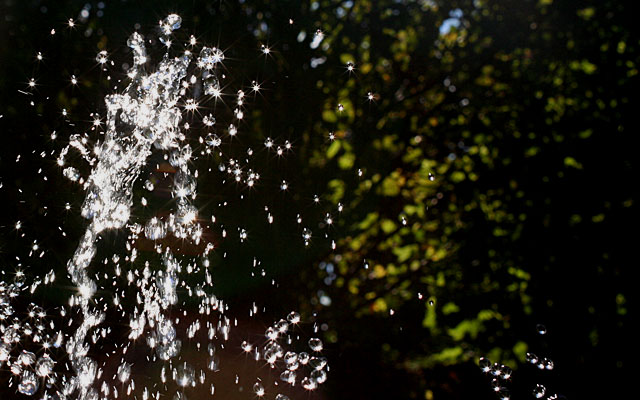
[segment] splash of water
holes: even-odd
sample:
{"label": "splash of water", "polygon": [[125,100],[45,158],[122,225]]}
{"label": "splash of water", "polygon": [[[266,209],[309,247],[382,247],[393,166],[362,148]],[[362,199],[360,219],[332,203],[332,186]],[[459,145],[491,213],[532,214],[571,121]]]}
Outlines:
{"label": "splash of water", "polygon": [[[105,98],[107,109],[107,126],[105,140],[97,152],[96,158],[88,161],[97,163],[87,182],[88,190],[82,209],[82,215],[91,220],[67,268],[72,281],[80,293],[71,300],[81,308],[84,318],[67,345],[67,352],[77,376],[77,384],[81,399],[96,398],[95,391],[92,387],[97,371],[96,362],[87,356],[88,346],[85,342],[89,330],[103,322],[105,314],[90,304],[98,286],[88,274],[88,269],[95,255],[100,233],[105,230],[122,228],[128,222],[133,202],[133,186],[151,153],[151,146],[170,152],[173,166],[179,168],[174,181],[174,192],[178,197],[177,218],[172,219],[171,228],[181,237],[189,237],[198,243],[202,229],[195,222],[195,212],[187,197],[194,194],[195,179],[188,167],[189,156],[191,152],[189,145],[180,143],[184,136],[180,130],[181,112],[177,105],[186,90],[182,84],[192,57],[189,51],[173,59],[166,53],[156,72],[145,76],[143,67],[147,60],[143,36],[136,32],[129,39],[127,44],[134,52],[134,66],[127,72],[132,81],[122,94],[112,94]],[[141,286],[144,297],[144,309],[139,313],[134,311],[131,321],[132,330],[130,338],[135,339],[141,334],[147,322],[156,329],[159,338],[158,355],[165,361],[178,354],[180,342],[174,338],[175,329],[161,311],[176,303],[177,265],[168,248],[163,257],[165,271],[155,277],[155,285],[147,287],[148,282]],[[180,26],[180,17],[172,14],[162,22],[163,32],[167,35]],[[152,236],[159,239],[162,228],[148,228],[155,232]],[[69,382],[64,388],[71,393],[73,383]],[[150,221],[151,225],[158,225],[158,221]]]}
{"label": "splash of water", "polygon": [[[43,341],[48,349],[65,346],[67,360],[58,363],[47,352],[39,358],[25,351],[14,357],[15,344],[20,342],[23,323],[3,328],[3,342],[0,346],[0,363],[8,363],[14,376],[19,376],[18,392],[27,395],[37,394],[43,377],[47,388],[54,388],[56,398],[90,400],[118,398],[120,389],[128,396],[135,392],[135,364],[124,360],[127,352],[137,340],[143,339],[152,352],[147,361],[162,365],[158,378],[166,390],[171,379],[177,386],[176,398],[184,398],[184,389],[209,382],[205,371],[194,366],[198,361],[182,357],[183,339],[196,343],[196,351],[201,351],[200,336],[207,336],[207,370],[218,371],[220,362],[213,339],[228,340],[232,322],[225,314],[228,307],[205,289],[213,287],[207,256],[214,246],[211,242],[203,243],[204,250],[194,259],[182,260],[174,255],[171,246],[162,246],[162,239],[170,235],[198,246],[204,239],[196,205],[198,172],[192,168],[192,149],[187,138],[188,123],[183,123],[183,114],[197,110],[198,98],[188,98],[194,87],[199,87],[205,96],[217,98],[223,95],[216,70],[224,60],[224,52],[214,47],[202,47],[197,57],[193,51],[195,42],[177,57],[169,55],[174,31],[180,28],[182,21],[178,15],[172,14],[160,22],[160,40],[168,49],[157,66],[151,69],[144,38],[138,31],[132,34],[127,43],[133,54],[133,66],[126,72],[131,81],[122,92],[105,96],[106,120],[103,140],[90,149],[86,135],[71,135],[68,145],[59,153],[58,164],[66,167],[68,153],[74,149],[93,167],[89,176],[85,181],[76,168],[68,166],[63,171],[64,176],[83,185],[87,192],[80,212],[89,222],[66,268],[76,291],[69,299],[70,309],[60,308],[60,313],[75,330],[67,335],[51,326],[51,334],[38,326],[42,336],[34,336],[34,342]],[[243,342],[241,350],[280,372],[280,380],[293,386],[299,383],[305,390],[314,390],[327,379],[327,359],[321,356],[323,345],[318,337],[308,340],[309,352],[288,350],[292,342],[291,328],[300,322],[300,314],[293,312],[265,330],[265,339],[257,343]],[[130,270],[126,275],[126,287],[133,287],[135,302],[132,310],[122,306],[125,290],[116,291],[111,305],[100,292],[99,273],[93,270],[105,232],[128,230],[126,261],[133,263],[138,255],[133,243],[142,236],[153,243],[163,268],[156,268],[147,261],[142,269]],[[131,221],[135,185],[152,157],[159,152],[174,170],[171,194],[175,201],[174,209],[165,217],[156,216],[141,224]],[[96,344],[114,332],[108,322],[108,314],[115,309],[129,322],[128,342],[118,345],[121,359],[112,380],[106,377],[106,367],[95,359]],[[179,303],[179,287],[186,287],[189,297],[197,299],[199,316],[193,317],[184,337],[179,333],[178,320],[171,312]],[[231,159],[219,169],[250,187],[260,178],[259,172],[241,169],[237,160]],[[5,305],[22,290],[25,282],[17,277],[10,285],[0,282],[0,304]],[[234,123],[243,119],[244,91],[238,90],[235,97]],[[204,140],[208,152],[222,144],[222,138],[209,133]],[[142,399],[160,398],[161,393],[150,384],[142,387]],[[201,275],[195,287],[189,287],[181,277],[184,273]],[[111,259],[115,266],[114,286],[121,275],[120,255],[114,253]],[[265,386],[259,379],[253,386],[253,393],[260,398],[266,393]],[[210,128],[216,124],[216,118],[210,114],[202,117],[202,124]],[[55,372],[58,364],[70,365],[73,374]],[[108,54],[102,50],[95,59],[100,64],[107,64]],[[238,133],[238,127],[232,122],[226,130],[231,138]],[[311,231],[305,228],[302,235],[306,245],[311,238]],[[35,307],[31,312],[35,318],[44,318],[44,313]],[[9,308],[3,307],[3,320],[14,312]],[[154,191],[154,184],[148,180],[143,186],[149,191]],[[45,283],[52,283],[56,276],[50,274],[43,279]],[[278,392],[276,399],[287,400],[287,395]],[[240,231],[240,241],[246,239],[246,231]],[[43,398],[54,398],[45,390]],[[212,396],[216,390],[211,383]],[[288,141],[283,148],[290,149]]]}

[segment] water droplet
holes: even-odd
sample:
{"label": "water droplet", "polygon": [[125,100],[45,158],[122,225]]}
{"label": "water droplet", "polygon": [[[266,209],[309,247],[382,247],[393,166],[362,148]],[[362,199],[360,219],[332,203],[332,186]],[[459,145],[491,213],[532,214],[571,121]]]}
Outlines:
{"label": "water droplet", "polygon": [[176,392],[172,400],[189,400],[184,392]]}
{"label": "water droplet", "polygon": [[280,378],[283,381],[290,384],[295,384],[296,378],[296,374],[294,371],[290,370],[286,370],[281,373]]}
{"label": "water droplet", "polygon": [[79,363],[77,370],[78,384],[83,388],[88,388],[94,382],[96,375],[97,371],[97,367],[96,362],[87,358],[83,358]]}
{"label": "water droplet", "polygon": [[315,380],[318,384],[321,384],[325,382],[327,378],[327,374],[326,371],[322,370],[315,370],[311,372],[310,377],[310,378]]}
{"label": "water droplet", "polygon": [[540,384],[536,384],[536,386],[533,391],[533,394],[535,398],[541,398],[545,395],[546,391],[546,387]]}
{"label": "water droplet", "polygon": [[207,115],[202,118],[202,122],[205,126],[210,127],[211,127],[216,124],[216,119],[212,114],[208,114],[210,115]]}
{"label": "water droplet", "polygon": [[24,349],[17,359],[17,362],[25,366],[28,366],[33,364],[36,360],[36,355],[33,353],[25,350]]}
{"label": "water droplet", "polygon": [[195,369],[186,362],[182,362],[175,370],[175,376],[174,378],[177,384],[182,387],[195,386]]}
{"label": "water droplet", "polygon": [[275,324],[275,328],[277,329],[279,333],[283,334],[286,333],[289,327],[289,324],[284,320],[280,320]]}
{"label": "water droplet", "polygon": [[318,385],[316,380],[312,379],[309,377],[305,377],[301,382],[302,386],[307,390],[314,390],[316,389]]}
{"label": "water droplet", "polygon": [[302,235],[305,245],[309,245],[310,240],[312,236],[312,231],[309,229],[304,227]]}
{"label": "water droplet", "polygon": [[176,14],[170,14],[161,21],[159,23],[161,29],[163,34],[168,35],[181,27],[182,18]]}
{"label": "water droplet", "polygon": [[78,181],[80,177],[80,175],[77,169],[73,167],[68,167],[63,170],[63,176],[72,181]]}
{"label": "water droplet", "polygon": [[246,341],[243,341],[241,344],[241,348],[243,351],[248,353],[252,351],[253,349],[253,345],[250,343]]}
{"label": "water droplet", "polygon": [[107,51],[103,50],[101,51],[100,51],[96,57],[96,62],[97,62],[102,65],[106,64],[108,61],[108,55]]}
{"label": "water droplet", "polygon": [[498,395],[499,400],[510,400],[511,398],[510,391],[506,388],[502,387]]}
{"label": "water droplet", "polygon": [[217,371],[219,368],[219,364],[220,362],[218,356],[211,356],[213,357],[209,357],[207,364],[207,368],[212,371]]}
{"label": "water droplet", "polygon": [[287,316],[287,320],[292,324],[296,324],[300,322],[300,314],[294,311],[291,311]]}
{"label": "water droplet", "polygon": [[256,396],[260,397],[264,396],[265,392],[264,386],[259,382],[256,382],[253,386],[253,390],[256,395]]}
{"label": "water droplet", "polygon": [[118,367],[117,373],[117,377],[120,382],[124,383],[128,381],[131,373],[131,365],[125,362]]}
{"label": "water droplet", "polygon": [[203,69],[210,70],[214,68],[217,64],[222,62],[225,57],[223,52],[219,49],[215,47],[212,48],[208,47],[203,47],[199,54],[197,62],[198,67]]}
{"label": "water droplet", "polygon": [[221,145],[222,141],[217,135],[213,134],[209,134],[205,139],[205,142],[208,146],[213,147],[218,147]]}
{"label": "water droplet", "polygon": [[479,365],[482,371],[483,372],[487,373],[491,371],[491,361],[488,359],[484,357],[481,357],[479,360]]}
{"label": "water droplet", "polygon": [[166,235],[166,228],[165,223],[161,220],[155,217],[154,217],[149,220],[145,226],[145,235],[148,239],[153,240],[158,240],[164,238]]}
{"label": "water droplet", "polygon": [[290,351],[286,353],[284,357],[285,364],[290,365],[296,363],[297,363],[298,357],[297,353]]}
{"label": "water droplet", "polygon": [[511,378],[513,372],[511,368],[507,366],[503,365],[501,366],[502,372],[502,379],[507,380]]}
{"label": "water droplet", "polygon": [[300,364],[305,365],[310,362],[310,356],[308,353],[304,352],[300,352],[298,355],[298,362],[299,360]]}
{"label": "water droplet", "polygon": [[49,375],[53,370],[55,363],[49,356],[50,355],[45,354],[38,360],[35,367],[35,371],[37,375],[41,377],[45,377]]}
{"label": "water droplet", "polygon": [[30,396],[34,394],[37,390],[39,385],[38,380],[36,376],[33,372],[29,371],[23,371],[20,382],[18,388],[18,392]]}
{"label": "water droplet", "polygon": [[310,338],[308,342],[309,346],[312,351],[318,352],[322,351],[323,347],[323,345],[322,341],[318,338]]}
{"label": "water droplet", "polygon": [[324,357],[311,357],[309,360],[309,366],[315,370],[319,370],[324,368],[327,364],[327,359]]}

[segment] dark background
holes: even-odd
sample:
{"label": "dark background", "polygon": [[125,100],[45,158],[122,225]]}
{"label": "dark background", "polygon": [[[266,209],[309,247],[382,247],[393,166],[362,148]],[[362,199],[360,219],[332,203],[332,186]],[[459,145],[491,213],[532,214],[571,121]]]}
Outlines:
{"label": "dark background", "polygon": [[[153,38],[157,21],[170,12],[180,13],[184,24],[177,36],[184,44],[190,34],[225,51],[225,81],[231,92],[260,80],[264,91],[251,99],[237,140],[225,143],[225,156],[240,156],[249,146],[256,151],[254,162],[262,177],[255,189],[222,183],[216,160],[201,160],[198,205],[202,215],[215,214],[219,224],[208,233],[219,247],[212,258],[217,293],[241,313],[254,302],[267,307],[265,314],[276,320],[295,308],[311,323],[326,324],[321,332],[331,367],[328,381],[313,398],[405,398],[428,399],[495,398],[489,379],[476,366],[481,355],[515,370],[509,386],[513,398],[528,398],[536,383],[568,398],[616,398],[631,387],[631,371],[637,357],[630,324],[635,305],[632,256],[636,238],[632,198],[637,104],[639,47],[635,16],[625,1],[299,1],[71,2],[2,0],[0,7],[0,199],[0,267],[5,281],[20,267],[32,278],[55,269],[59,286],[38,292],[40,303],[63,304],[71,291],[64,266],[85,226],[78,210],[84,196],[81,187],[64,179],[54,160],[70,134],[90,130],[90,112],[104,113],[103,98],[114,86],[104,78],[125,79],[121,64],[130,61],[125,39],[136,29]],[[283,159],[264,149],[264,138],[293,142],[294,151]],[[525,361],[526,351],[554,360],[554,371],[540,371]],[[143,221],[171,201],[158,194],[146,211],[136,209],[133,218]],[[97,52],[106,49],[115,63],[106,73],[94,62]],[[221,240],[221,224],[236,237],[241,226],[249,231],[249,241]],[[1,398],[21,397],[6,386],[8,372],[0,368]],[[47,254],[40,259],[26,257],[35,239]],[[218,121],[231,120],[232,107],[216,107]],[[313,229],[311,246],[302,245],[302,225]],[[318,49],[309,47],[318,28],[326,36]],[[261,323],[243,321],[241,330],[259,332]],[[123,238],[115,231],[105,241],[117,249]],[[164,52],[158,42],[149,49],[155,61]],[[71,162],[86,176],[91,169],[78,159]],[[276,217],[274,225],[266,224],[265,204]],[[257,256],[267,275],[250,265]],[[323,222],[327,211],[336,219],[331,227]],[[282,179],[291,183],[289,192],[278,190]],[[263,43],[274,50],[267,57],[259,50]],[[537,334],[536,325],[544,324],[547,334]],[[345,69],[348,61],[356,63],[354,73]],[[296,214],[303,214],[304,225],[295,223]],[[78,86],[70,85],[71,74],[79,78]],[[65,24],[70,17],[77,21],[74,29]]]}

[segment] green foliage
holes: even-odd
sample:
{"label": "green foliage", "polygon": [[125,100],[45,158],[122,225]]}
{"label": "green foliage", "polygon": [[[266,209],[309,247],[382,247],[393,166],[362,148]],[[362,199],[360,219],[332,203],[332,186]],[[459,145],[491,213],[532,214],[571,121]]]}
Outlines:
{"label": "green foliage", "polygon": [[[331,12],[340,4],[324,1],[317,16],[327,30],[327,65],[337,65],[352,61],[357,67],[353,76],[339,69],[324,69],[325,112],[312,131],[338,133],[334,142],[316,149],[315,159],[331,160],[317,167],[332,171],[328,187],[332,201],[346,204],[341,226],[344,237],[326,261],[336,265],[339,277],[328,293],[341,308],[324,310],[334,322],[337,341],[351,339],[340,328],[345,307],[364,324],[382,320],[398,335],[409,330],[414,342],[410,348],[393,341],[386,355],[389,367],[410,370],[425,382],[427,371],[441,365],[456,365],[486,355],[518,367],[533,338],[522,329],[533,329],[537,317],[562,323],[561,311],[553,312],[554,303],[563,303],[566,294],[557,286],[545,291],[549,278],[568,284],[580,273],[592,282],[613,278],[601,268],[606,252],[619,247],[608,240],[608,250],[593,250],[583,269],[562,271],[573,256],[562,242],[568,236],[576,238],[569,246],[574,250],[590,243],[603,243],[598,234],[583,231],[585,221],[602,222],[613,212],[618,219],[630,212],[631,191],[618,188],[606,193],[590,185],[597,177],[600,184],[613,171],[627,177],[631,168],[629,154],[618,160],[612,141],[623,140],[629,128],[630,84],[636,86],[637,42],[631,41],[629,27],[622,25],[622,9],[607,1],[574,8],[553,1],[527,2],[411,2],[401,7],[394,2],[356,2],[344,19]],[[444,33],[438,29],[453,7],[462,11],[459,25]],[[579,308],[571,311],[587,316],[592,299],[584,297]],[[367,91],[376,91],[376,100],[367,101]],[[346,105],[343,113],[334,110],[337,103]],[[613,29],[603,28],[605,14]],[[366,24],[366,31],[353,28],[355,24]],[[360,178],[355,171],[367,171]],[[409,321],[422,321],[418,327]],[[612,291],[611,280],[605,290]]]}

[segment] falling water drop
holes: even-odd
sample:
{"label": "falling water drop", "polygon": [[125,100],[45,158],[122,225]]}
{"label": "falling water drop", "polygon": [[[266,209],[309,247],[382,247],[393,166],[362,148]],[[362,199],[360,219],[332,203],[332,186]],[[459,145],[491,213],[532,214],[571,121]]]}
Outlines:
{"label": "falling water drop", "polygon": [[534,353],[528,353],[530,352],[526,353],[526,361],[534,365],[537,364],[538,364],[539,359],[538,358]]}
{"label": "falling water drop", "polygon": [[33,372],[29,371],[23,371],[20,382],[18,386],[18,392],[30,396],[36,393],[39,385],[38,380],[36,376]]}
{"label": "falling water drop", "polygon": [[253,390],[257,397],[262,397],[265,395],[265,391],[264,387],[260,382],[256,382],[253,386]]}
{"label": "falling water drop", "polygon": [[311,390],[315,390],[318,386],[318,384],[316,380],[309,377],[305,377],[301,382],[302,385],[304,389],[311,391]]}
{"label": "falling water drop", "polygon": [[163,239],[166,235],[166,227],[163,221],[155,217],[154,217],[149,220],[145,226],[145,235],[148,239],[153,240]]}
{"label": "falling water drop", "polygon": [[318,384],[321,384],[325,382],[327,378],[327,374],[326,371],[322,370],[315,370],[311,372],[310,377],[310,378],[315,380]]}
{"label": "falling water drop", "polygon": [[309,366],[315,370],[320,370],[324,368],[327,364],[327,359],[324,357],[311,357],[309,360]]}
{"label": "falling water drop", "polygon": [[175,14],[170,14],[161,21],[159,23],[161,29],[164,34],[167,35],[180,28],[181,27],[182,19],[179,15]]}
{"label": "falling water drop", "polygon": [[315,352],[319,352],[322,351],[323,347],[323,344],[321,340],[317,338],[311,338],[308,342],[310,349]]}
{"label": "falling water drop", "polygon": [[479,360],[479,365],[482,371],[483,372],[487,373],[491,371],[491,361],[488,359],[484,357],[481,357]]}
{"label": "falling water drop", "polygon": [[533,394],[535,398],[543,398],[546,392],[546,387],[540,384],[536,384],[536,386],[533,390]]}
{"label": "falling water drop", "polygon": [[96,57],[96,62],[97,62],[102,65],[106,64],[108,61],[108,55],[107,51],[103,50],[101,51],[100,51]]}
{"label": "falling water drop", "polygon": [[222,62],[225,58],[224,54],[220,49],[207,47],[203,47],[199,55],[197,62],[198,67],[203,69],[210,70],[214,68],[217,64]]}
{"label": "falling water drop", "polygon": [[[36,374],[41,377],[45,377],[49,375],[53,370],[55,363],[46,353],[37,361],[35,368]],[[1,355],[0,360],[1,362]]]}
{"label": "falling water drop", "polygon": [[502,379],[507,380],[509,380],[510,379],[513,372],[511,368],[507,366],[503,365],[501,366],[502,370]]}
{"label": "falling water drop", "polygon": [[294,311],[291,311],[287,316],[287,320],[292,324],[296,324],[300,322],[300,314]]}
{"label": "falling water drop", "polygon": [[128,381],[131,373],[131,365],[125,362],[118,367],[117,374],[118,380],[122,383],[124,383]]}
{"label": "falling water drop", "polygon": [[174,371],[175,375],[175,381],[179,386],[184,387],[195,386],[195,369],[190,365],[186,362],[182,362]]}

